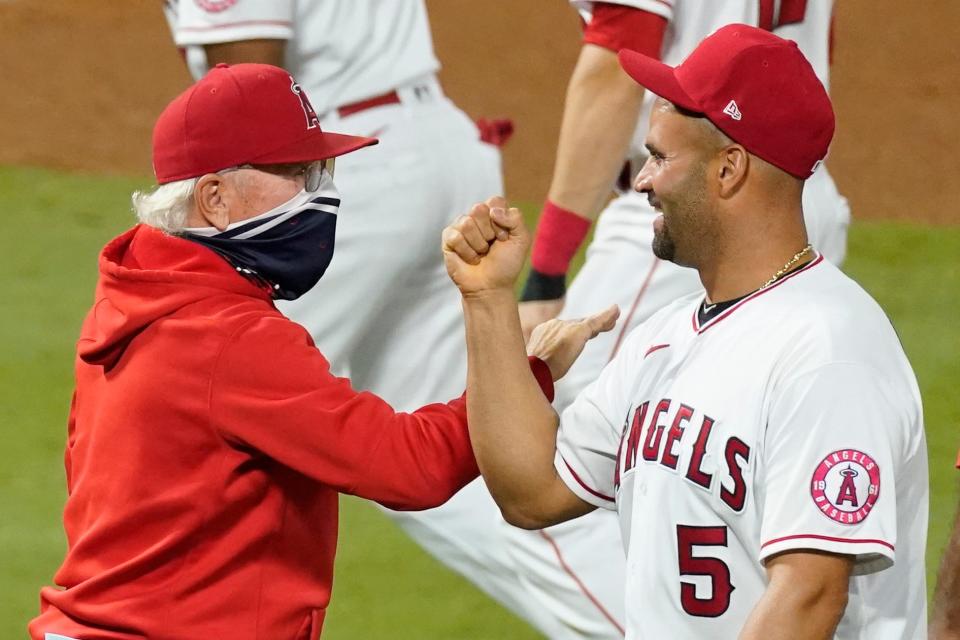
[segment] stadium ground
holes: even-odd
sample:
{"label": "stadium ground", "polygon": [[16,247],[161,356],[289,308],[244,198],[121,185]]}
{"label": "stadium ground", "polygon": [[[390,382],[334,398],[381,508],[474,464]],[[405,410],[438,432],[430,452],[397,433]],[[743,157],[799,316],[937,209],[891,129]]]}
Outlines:
{"label": "stadium ground", "polygon": [[[64,174],[46,170],[0,167],[0,211],[5,213],[0,252],[8,261],[0,276],[7,312],[0,321],[0,461],[0,638],[23,638],[26,621],[37,611],[39,586],[49,583],[65,548],[59,513],[65,496],[62,453],[72,376],[72,352],[82,316],[91,300],[99,247],[134,221],[129,211],[129,192],[150,182],[146,179]],[[960,303],[960,228],[870,221],[853,225],[846,270],[880,301],[895,324],[919,379],[924,400],[931,469],[931,511],[927,566],[930,587],[957,501],[958,474],[952,467],[960,441],[960,408],[955,390],[960,386],[960,333],[956,326]],[[423,553],[370,505],[348,497],[343,504],[334,594],[324,636],[325,640],[432,638],[455,639],[535,638],[522,624]]]}

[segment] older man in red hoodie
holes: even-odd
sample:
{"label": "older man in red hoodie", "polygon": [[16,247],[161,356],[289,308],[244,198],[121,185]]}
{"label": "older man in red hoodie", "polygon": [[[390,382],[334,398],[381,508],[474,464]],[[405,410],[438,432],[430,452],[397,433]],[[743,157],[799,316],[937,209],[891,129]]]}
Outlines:
{"label": "older man in red hoodie", "polygon": [[[337,533],[338,493],[357,495],[397,509],[425,509],[443,503],[478,473],[469,442],[463,398],[400,415],[375,395],[353,391],[348,380],[336,378],[306,331],[277,312],[272,300],[296,298],[317,283],[332,258],[338,198],[332,179],[332,159],[377,141],[323,132],[306,96],[288,73],[273,66],[252,65],[219,66],[169,105],[156,124],[153,145],[157,190],[133,196],[142,223],[109,243],[101,253],[95,301],[83,325],[76,358],[76,381],[65,460],[69,495],[64,515],[69,551],[54,580],[64,588],[41,590],[41,614],[29,624],[33,639],[314,639],[319,636],[330,593]],[[530,364],[547,395],[590,335],[613,323],[611,314],[572,324]],[[489,225],[471,236],[480,255],[497,239],[499,230]],[[370,247],[370,251],[403,250],[401,237],[393,247]]]}

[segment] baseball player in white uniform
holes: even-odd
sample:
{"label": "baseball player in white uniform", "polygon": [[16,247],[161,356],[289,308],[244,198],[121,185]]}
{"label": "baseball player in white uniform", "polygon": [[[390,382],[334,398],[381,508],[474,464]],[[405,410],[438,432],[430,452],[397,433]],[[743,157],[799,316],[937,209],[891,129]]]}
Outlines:
{"label": "baseball player in white uniform", "polygon": [[[436,255],[436,239],[444,226],[473,202],[502,191],[499,150],[481,141],[475,124],[443,95],[435,75],[440,66],[435,55],[423,0],[348,0],[251,2],[242,0],[167,0],[165,14],[194,78],[200,78],[214,62],[267,62],[286,68],[303,85],[324,129],[377,137],[381,143],[363,156],[338,158],[336,176],[344,204],[338,222],[336,255],[327,278],[300,299],[278,307],[309,330],[338,375],[349,376],[356,387],[373,391],[402,411],[461,392],[466,369],[460,301]],[[389,513],[420,545],[550,637],[559,637],[550,618],[528,600],[504,545],[502,517],[479,479],[441,508],[419,513]],[[372,246],[391,248],[371,254]]]}
{"label": "baseball player in white uniform", "polygon": [[[683,60],[703,38],[725,24],[742,23],[760,26],[797,42],[825,87],[829,86],[830,38],[833,0],[611,0],[607,2],[571,1],[585,20],[584,45],[569,85],[553,180],[534,240],[531,275],[526,284],[520,311],[525,334],[550,317],[579,318],[613,302],[623,310],[616,328],[591,342],[565,378],[558,384],[555,407],[562,412],[622,347],[628,332],[673,300],[703,289],[696,273],[657,258],[651,250],[655,212],[644,196],[627,187],[601,210],[628,156],[626,184],[648,155],[643,146],[654,98],[623,73],[615,57],[620,48],[639,50],[674,66]],[[616,518],[600,510],[585,517],[542,531],[527,532],[508,527],[509,547],[531,596],[561,620],[578,637],[619,639],[623,634],[623,561]],[[808,179],[802,196],[808,236],[819,254],[839,266],[845,255],[849,208],[825,168]],[[570,260],[595,218],[598,224],[585,263],[565,293],[565,274]]]}
{"label": "baseball player in white uniform", "polygon": [[[667,305],[632,332],[603,372],[558,419],[527,371],[522,332],[511,292],[529,242],[519,211],[479,206],[443,233],[448,272],[463,293],[468,347],[468,412],[472,444],[489,488],[509,522],[532,530],[583,515],[598,507],[617,512],[626,553],[626,638],[778,638],[886,640],[926,638],[924,555],[927,520],[927,462],[918,385],[893,328],[877,303],[809,244],[801,204],[804,184],[824,159],[835,126],[826,91],[795,44],[748,25],[729,25],[710,36],[677,68],[635,52],[621,51],[620,60],[631,77],[657,95],[644,143],[650,155],[634,184],[655,210],[653,249],[658,258],[694,268],[705,288]],[[485,243],[476,228],[490,222],[510,231],[509,240]],[[539,350],[551,340],[549,323],[530,337]],[[477,265],[464,260],[472,251],[484,255]]]}

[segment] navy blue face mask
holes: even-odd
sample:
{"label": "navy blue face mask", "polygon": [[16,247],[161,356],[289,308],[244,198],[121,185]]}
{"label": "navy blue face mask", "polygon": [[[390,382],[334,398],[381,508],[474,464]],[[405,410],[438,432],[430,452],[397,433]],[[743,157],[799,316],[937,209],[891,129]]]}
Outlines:
{"label": "navy blue face mask", "polygon": [[329,174],[325,170],[320,186],[315,192],[301,191],[290,200],[267,212],[246,220],[231,224],[222,233],[214,227],[185,229],[183,237],[208,247],[218,253],[247,278],[269,287],[275,299],[295,300],[311,289],[321,278],[332,260],[334,249],[337,212],[340,204],[339,195]]}

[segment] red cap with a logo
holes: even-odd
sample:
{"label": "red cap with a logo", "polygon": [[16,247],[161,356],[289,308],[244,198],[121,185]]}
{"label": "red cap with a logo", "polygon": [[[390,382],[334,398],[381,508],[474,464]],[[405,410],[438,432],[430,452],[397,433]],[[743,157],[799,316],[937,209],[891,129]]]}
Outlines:
{"label": "red cap with a logo", "polygon": [[834,132],[835,120],[829,96],[811,66],[795,43],[758,28],[741,24],[724,26],[702,41],[681,64],[674,68],[636,52],[621,49],[619,56],[621,65],[632,78],[653,93],[686,110],[702,114],[727,135],[755,155],[800,179],[807,179],[825,158]]}
{"label": "red cap with a logo", "polygon": [[321,130],[318,117],[302,89],[285,70],[264,64],[218,65],[201,79],[172,101],[160,115],[153,131],[153,164],[158,184],[195,177],[244,164],[274,164],[306,162],[335,157],[377,143],[376,139],[325,132]]}

